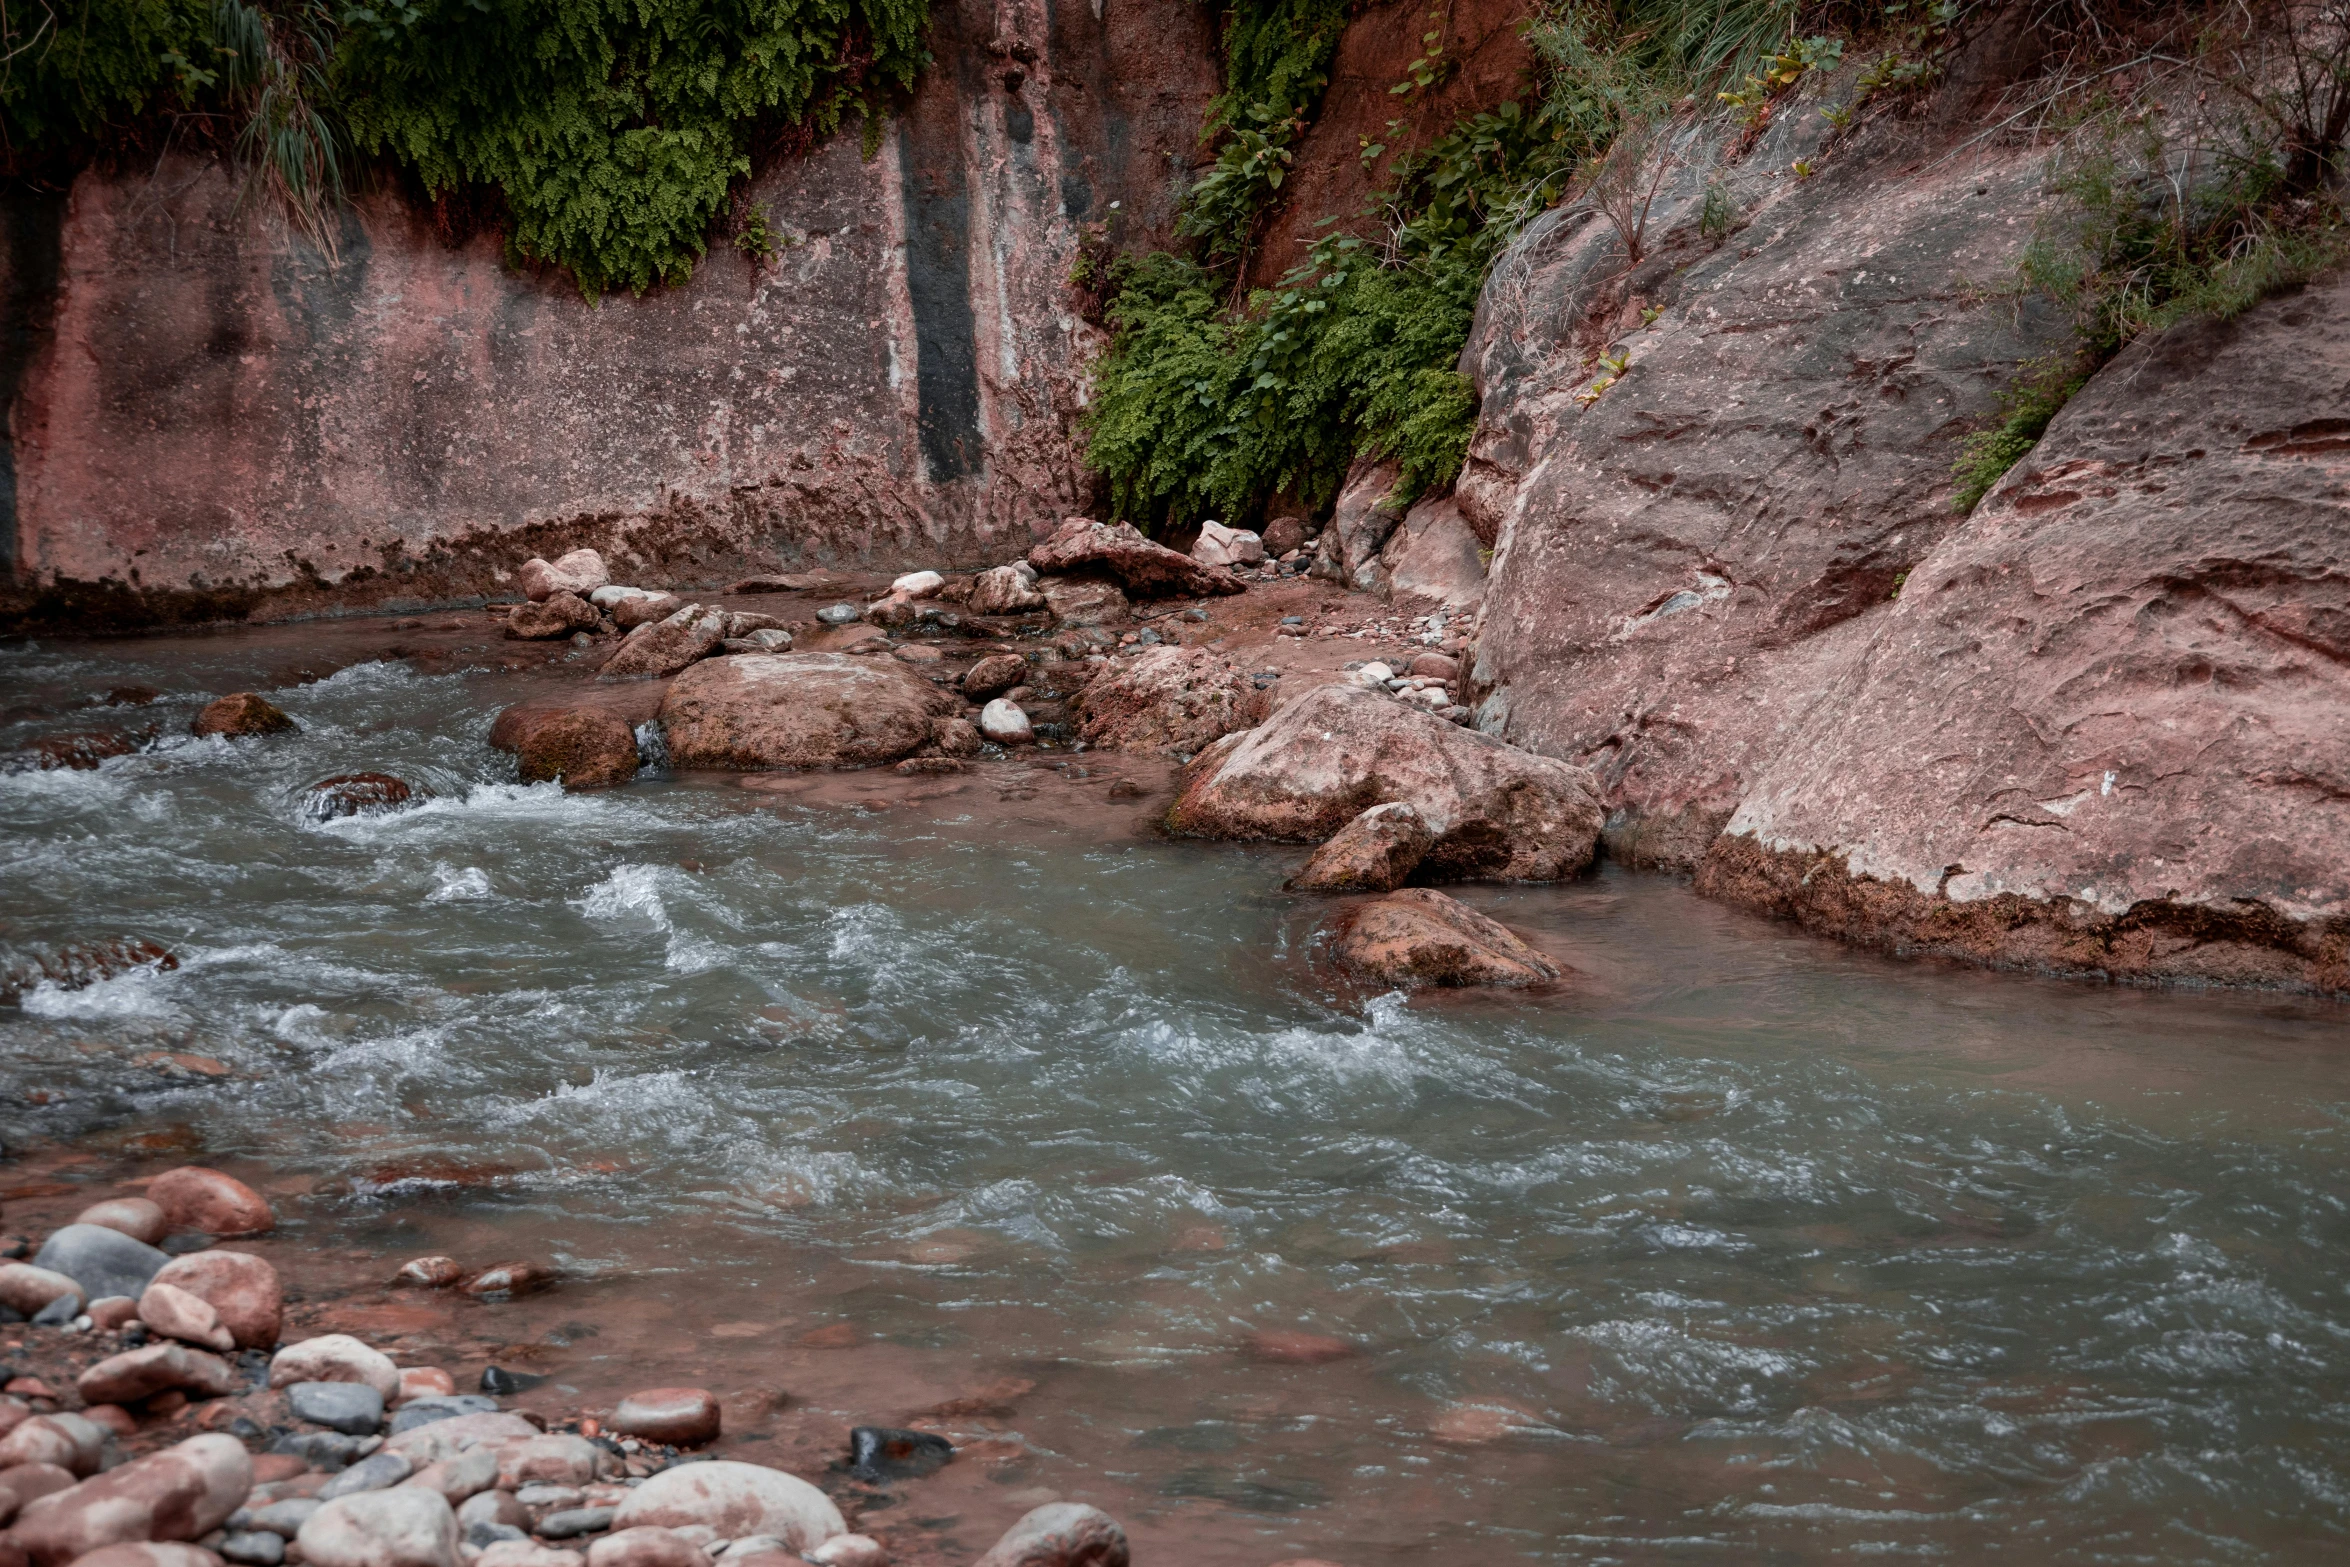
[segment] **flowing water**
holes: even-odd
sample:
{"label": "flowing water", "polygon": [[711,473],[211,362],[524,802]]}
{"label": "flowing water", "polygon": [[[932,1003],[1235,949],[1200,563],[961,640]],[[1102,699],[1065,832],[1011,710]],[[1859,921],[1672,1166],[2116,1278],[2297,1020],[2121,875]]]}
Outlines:
{"label": "flowing water", "polygon": [[[265,1184],[287,1221],[274,1245],[375,1282],[416,1251],[552,1257],[565,1284],[502,1307],[351,1293],[349,1311],[469,1364],[494,1354],[538,1368],[573,1406],[656,1380],[759,1389],[730,1443],[810,1470],[848,1422],[928,1417],[967,1446],[939,1477],[865,1499],[908,1561],[967,1562],[1022,1509],[1050,1495],[1097,1501],[1129,1525],[1142,1563],[1736,1561],[2300,1562],[2343,1557],[2350,1524],[2350,1218],[2343,1203],[2350,1013],[2296,998],[2124,991],[1873,960],[1704,904],[1670,880],[1605,872],[1566,886],[1464,892],[1574,965],[1576,983],[1544,996],[1402,998],[1353,992],[1323,962],[1322,906],[1277,891],[1298,851],[1164,842],[1110,782],[1163,777],[1087,757],[990,764],[964,780],[647,778],[600,798],[519,785],[482,736],[524,677],[369,663],[272,694],[305,728],[289,741],[168,740],[95,770],[0,777],[1,933],[18,950],[116,935],[162,939],[180,963],[0,1008],[0,1135],[96,1182],[196,1153]],[[177,692],[138,717],[181,732],[198,696],[259,679],[269,647],[238,637],[0,650],[8,699],[53,707],[134,679]],[[313,825],[298,809],[303,784],[364,767],[430,784],[432,802],[397,815]],[[1343,1359],[1283,1358],[1279,1333],[1345,1340]],[[66,721],[30,717],[0,736],[12,746]]]}

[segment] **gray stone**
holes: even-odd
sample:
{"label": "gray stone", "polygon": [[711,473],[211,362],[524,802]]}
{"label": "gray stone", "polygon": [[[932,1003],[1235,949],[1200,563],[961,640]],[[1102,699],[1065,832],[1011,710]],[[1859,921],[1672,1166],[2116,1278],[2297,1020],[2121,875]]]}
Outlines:
{"label": "gray stone", "polygon": [[35,1325],[61,1327],[71,1324],[80,1313],[76,1297],[68,1295],[58,1297],[30,1318]]}
{"label": "gray stone", "polygon": [[410,1460],[402,1454],[391,1452],[377,1452],[345,1469],[320,1489],[319,1500],[326,1501],[361,1492],[388,1489],[406,1479],[412,1471]]}
{"label": "gray stone", "polygon": [[34,1265],[72,1277],[91,1299],[113,1296],[140,1297],[157,1272],[171,1259],[167,1253],[113,1229],[93,1224],[70,1224],[54,1232],[34,1260]]}
{"label": "gray stone", "polygon": [[430,1395],[412,1400],[400,1407],[391,1417],[391,1434],[395,1435],[438,1421],[470,1415],[496,1412],[498,1405],[495,1399],[481,1394]]}
{"label": "gray stone", "polygon": [[503,1541],[526,1541],[531,1537],[522,1529],[511,1525],[482,1521],[465,1524],[463,1537],[466,1544],[478,1549]]}
{"label": "gray stone", "polygon": [[304,1522],[324,1504],[320,1499],[294,1497],[270,1503],[262,1507],[245,1510],[230,1521],[232,1527],[251,1530],[266,1530],[287,1539],[295,1538]]}
{"label": "gray stone", "polygon": [[240,1564],[244,1567],[277,1567],[284,1561],[286,1542],[279,1534],[268,1531],[241,1531],[226,1534],[214,1548],[216,1553],[227,1561]]}
{"label": "gray stone", "polygon": [[325,1431],[308,1431],[280,1436],[270,1444],[269,1451],[297,1456],[314,1468],[330,1471],[341,1470],[360,1458],[372,1439]]}
{"label": "gray stone", "polygon": [[854,606],[842,602],[824,607],[816,612],[818,620],[829,626],[841,626],[856,623],[860,618],[860,611]]}
{"label": "gray stone", "polygon": [[306,1382],[294,1384],[285,1390],[291,1411],[301,1420],[351,1435],[373,1435],[383,1425],[384,1401],[376,1390],[363,1384],[340,1382]]}
{"label": "gray stone", "polygon": [[615,1514],[613,1506],[575,1508],[551,1514],[540,1520],[535,1527],[535,1532],[545,1539],[568,1539],[609,1529]]}

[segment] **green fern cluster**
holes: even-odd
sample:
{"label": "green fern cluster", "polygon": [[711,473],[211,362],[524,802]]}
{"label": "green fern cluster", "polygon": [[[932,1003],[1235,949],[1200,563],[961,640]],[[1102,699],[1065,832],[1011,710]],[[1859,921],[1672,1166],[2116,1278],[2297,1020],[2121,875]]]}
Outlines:
{"label": "green fern cluster", "polygon": [[336,78],[353,136],[362,149],[396,156],[435,194],[481,184],[501,189],[512,217],[509,246],[517,256],[567,267],[587,295],[620,286],[636,291],[689,275],[734,181],[749,172],[750,132],[762,118],[832,130],[858,92],[909,84],[923,62],[921,0],[390,0],[350,11]]}
{"label": "green fern cluster", "polygon": [[111,124],[138,115],[178,92],[182,68],[204,69],[212,58],[213,8],[209,0],[48,0],[0,8],[0,129],[9,163],[19,163],[96,137]]}
{"label": "green fern cluster", "polygon": [[1179,233],[1200,240],[1207,254],[1219,259],[1241,255],[1258,214],[1275,198],[1291,165],[1291,148],[1328,85],[1329,69],[1345,25],[1347,0],[1246,0],[1226,13],[1223,34],[1226,61],[1225,90],[1208,105],[1202,137],[1217,149],[1214,163],[1192,184],[1179,219]]}

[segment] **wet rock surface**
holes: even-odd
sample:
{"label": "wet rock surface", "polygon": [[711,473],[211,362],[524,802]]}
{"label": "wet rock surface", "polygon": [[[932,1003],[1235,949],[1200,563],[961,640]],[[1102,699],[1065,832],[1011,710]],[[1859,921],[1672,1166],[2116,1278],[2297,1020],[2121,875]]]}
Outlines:
{"label": "wet rock surface", "polygon": [[1558,979],[1560,968],[1507,928],[1433,889],[1409,888],[1368,902],[1348,915],[1335,952],[1343,964],[1366,977],[1392,984],[1454,986],[1524,986]]}
{"label": "wet rock surface", "polygon": [[297,725],[283,711],[256,693],[244,692],[220,697],[202,709],[193,722],[192,732],[200,737],[216,735],[231,738],[261,737],[295,732]]}
{"label": "wet rock surface", "polygon": [[1071,705],[1077,733],[1089,745],[1100,748],[1194,753],[1226,734],[1260,724],[1272,708],[1272,695],[1226,658],[1210,650],[1153,647],[1128,664],[1104,672],[1085,687]]}
{"label": "wet rock surface", "polygon": [[1129,523],[1102,523],[1081,516],[1064,520],[1052,536],[1029,551],[1027,563],[1046,576],[1084,573],[1114,581],[1130,599],[1178,595],[1209,596],[1243,592],[1245,587],[1229,575],[1147,539]]}
{"label": "wet rock surface", "polygon": [[1403,801],[1370,807],[1326,841],[1285,885],[1292,892],[1386,892],[1403,884],[1425,856],[1434,839],[1417,808]]}
{"label": "wet rock surface", "polygon": [[302,795],[302,810],[314,822],[354,816],[379,814],[401,808],[416,801],[418,792],[403,779],[383,773],[364,772],[331,776],[309,786]]}
{"label": "wet rock surface", "polygon": [[931,742],[934,720],[959,715],[955,699],[899,664],[837,654],[795,653],[779,655],[731,656],[699,664],[676,680],[661,705],[660,720],[674,764],[686,768],[755,768],[864,766],[896,761]]}

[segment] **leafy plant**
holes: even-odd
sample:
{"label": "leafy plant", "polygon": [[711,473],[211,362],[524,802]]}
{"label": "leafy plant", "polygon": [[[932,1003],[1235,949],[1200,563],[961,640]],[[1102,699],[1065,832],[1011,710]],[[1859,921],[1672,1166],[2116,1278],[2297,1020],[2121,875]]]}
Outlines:
{"label": "leafy plant", "polygon": [[12,162],[54,151],[73,140],[93,140],[115,121],[200,90],[211,83],[213,8],[207,0],[21,0],[0,9],[0,134]]}
{"label": "leafy plant", "polygon": [[2089,368],[2079,355],[2058,355],[2025,364],[2015,381],[1997,395],[2003,416],[1998,424],[1967,437],[1952,473],[1958,485],[1953,508],[1966,513],[2019,461],[2034,448],[2057,413],[2086,381]]}
{"label": "leafy plant", "polygon": [[780,247],[770,227],[768,210],[763,202],[746,207],[737,223],[732,243],[756,267],[773,257]]}
{"label": "leafy plant", "polygon": [[247,172],[246,194],[267,193],[275,198],[290,221],[330,260],[338,255],[336,208],[343,197],[343,136],[325,106],[331,97],[327,68],[335,48],[335,27],[325,7],[304,2],[276,16],[245,0],[217,0],[214,51],[220,62],[216,80],[229,102],[246,116],[235,149]]}
{"label": "leafy plant", "polygon": [[1257,217],[1278,192],[1291,164],[1290,149],[1327,86],[1329,67],[1345,24],[1346,0],[1245,0],[1227,13],[1224,34],[1226,90],[1211,102],[1203,123],[1202,139],[1215,148],[1215,160],[1187,192],[1177,232],[1202,241],[1205,252],[1219,260],[1244,254]]}
{"label": "leafy plant", "polygon": [[1765,57],[1757,70],[1746,75],[1743,87],[1719,92],[1716,99],[1741,111],[1746,129],[1753,132],[1768,118],[1773,101],[1813,70],[1832,68],[1841,58],[1845,44],[1841,39],[1823,36],[1791,40],[1776,52]]}
{"label": "leafy plant", "polygon": [[1178,221],[1178,233],[1203,240],[1206,251],[1213,257],[1237,257],[1245,248],[1256,217],[1281,186],[1292,161],[1291,146],[1303,123],[1299,117],[1277,118],[1269,105],[1257,104],[1244,111],[1250,123],[1227,126],[1213,165],[1191,186]]}
{"label": "leafy plant", "polygon": [[587,297],[618,286],[640,291],[688,275],[734,182],[749,172],[753,131],[762,122],[803,123],[826,135],[852,107],[875,112],[880,91],[909,85],[923,61],[924,0],[391,0],[348,10],[334,77],[358,146],[400,159],[434,195],[485,184],[502,190],[511,219],[509,253],[565,267]]}

